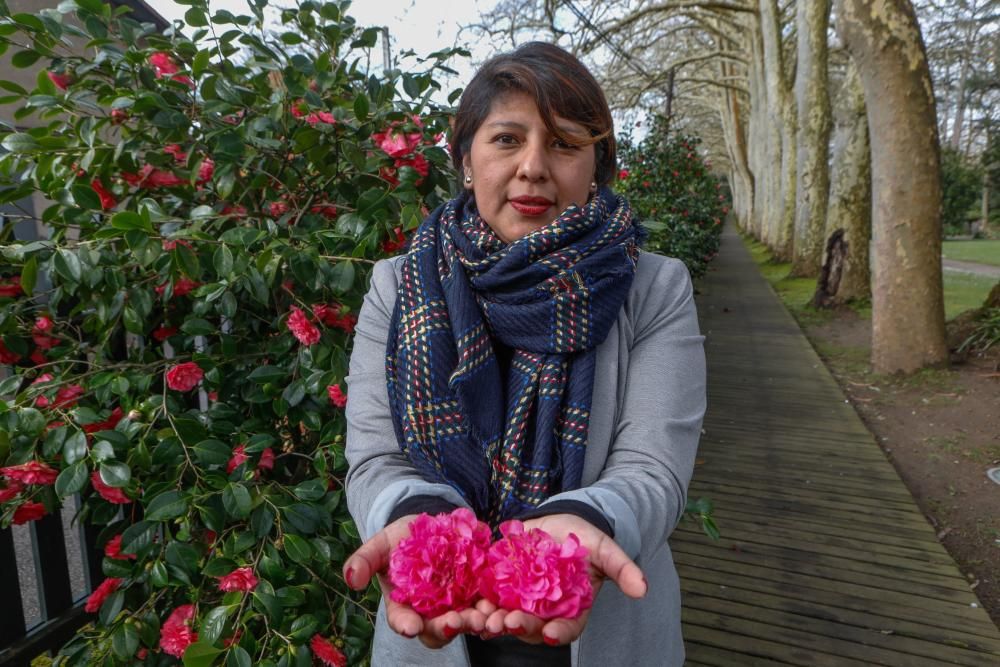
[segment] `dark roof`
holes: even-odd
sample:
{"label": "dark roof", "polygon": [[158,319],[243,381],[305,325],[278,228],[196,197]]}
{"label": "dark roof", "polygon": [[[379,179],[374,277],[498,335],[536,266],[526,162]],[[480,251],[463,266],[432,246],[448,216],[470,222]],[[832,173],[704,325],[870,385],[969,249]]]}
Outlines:
{"label": "dark roof", "polygon": [[163,17],[144,0],[110,0],[111,5],[115,8],[125,6],[131,9],[130,17],[140,22],[150,22],[155,24],[159,30],[163,30],[170,26],[170,22]]}

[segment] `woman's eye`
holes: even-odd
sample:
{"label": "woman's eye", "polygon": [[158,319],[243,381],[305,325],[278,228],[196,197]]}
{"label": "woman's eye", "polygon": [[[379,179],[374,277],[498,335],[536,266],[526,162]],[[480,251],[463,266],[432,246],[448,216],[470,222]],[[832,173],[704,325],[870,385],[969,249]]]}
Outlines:
{"label": "woman's eye", "polygon": [[516,143],[516,138],[508,134],[504,134],[496,137],[494,141],[501,144],[505,144],[510,145]]}
{"label": "woman's eye", "polygon": [[569,143],[559,139],[557,139],[552,143],[556,148],[570,150],[574,150],[579,148],[579,146]]}

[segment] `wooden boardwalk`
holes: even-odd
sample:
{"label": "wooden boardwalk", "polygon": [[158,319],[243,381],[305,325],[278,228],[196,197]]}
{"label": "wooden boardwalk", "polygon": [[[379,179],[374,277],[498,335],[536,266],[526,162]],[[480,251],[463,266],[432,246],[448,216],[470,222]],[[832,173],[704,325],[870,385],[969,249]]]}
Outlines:
{"label": "wooden boardwalk", "polygon": [[711,497],[723,539],[714,544],[689,522],[682,523],[670,541],[681,577],[687,664],[735,667],[758,665],[846,666],[875,664],[914,667],[949,665],[1000,666],[1000,632],[982,608],[897,475],[795,323],[759,273],[739,238],[730,230],[714,269],[700,284],[699,309],[709,367],[709,407],[690,497]]}

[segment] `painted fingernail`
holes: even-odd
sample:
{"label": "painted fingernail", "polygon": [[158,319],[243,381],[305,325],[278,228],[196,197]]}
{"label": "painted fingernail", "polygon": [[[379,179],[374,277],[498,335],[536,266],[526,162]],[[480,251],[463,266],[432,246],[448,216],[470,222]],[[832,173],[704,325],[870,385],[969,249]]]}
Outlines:
{"label": "painted fingernail", "polygon": [[458,628],[454,628],[448,625],[445,625],[443,631],[444,636],[448,639],[452,639],[459,634],[460,630]]}
{"label": "painted fingernail", "polygon": [[406,631],[401,631],[400,634],[401,634],[405,637],[411,639],[417,636]]}
{"label": "painted fingernail", "polygon": [[511,635],[518,636],[525,634],[526,631],[524,627],[518,626],[519,627],[510,628],[508,631]]}
{"label": "painted fingernail", "polygon": [[345,581],[350,587],[354,587],[353,581],[353,577],[354,571],[352,567],[348,567],[345,572]]}
{"label": "painted fingernail", "polygon": [[543,639],[546,644],[552,646],[556,646],[560,645],[560,641],[557,639],[543,634]]}
{"label": "painted fingernail", "polygon": [[491,632],[485,631],[480,634],[480,639],[485,641],[490,640],[498,636],[497,634]]}

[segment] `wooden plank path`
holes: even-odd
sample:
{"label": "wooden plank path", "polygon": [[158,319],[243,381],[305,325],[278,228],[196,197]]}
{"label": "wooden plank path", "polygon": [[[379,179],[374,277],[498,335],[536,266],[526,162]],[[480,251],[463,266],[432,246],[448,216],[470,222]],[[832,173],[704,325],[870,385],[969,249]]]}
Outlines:
{"label": "wooden plank path", "polygon": [[734,667],[761,665],[934,667],[939,665],[1000,666],[1000,631],[984,611],[899,478],[793,320],[757,270],[747,250],[733,231],[727,231],[714,270],[699,284],[698,306],[708,361],[708,411],[690,497],[711,497],[723,539],[715,544],[690,523],[684,521],[670,540],[680,574],[688,665]]}

